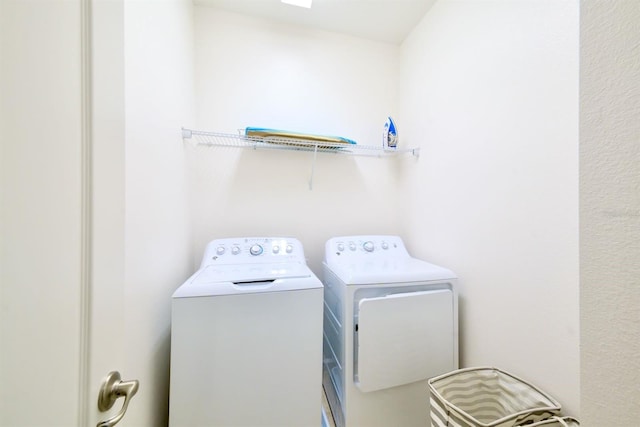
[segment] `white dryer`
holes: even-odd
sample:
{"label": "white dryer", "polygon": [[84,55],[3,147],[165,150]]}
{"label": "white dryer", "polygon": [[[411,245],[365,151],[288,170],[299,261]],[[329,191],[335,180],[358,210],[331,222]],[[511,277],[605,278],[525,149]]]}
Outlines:
{"label": "white dryer", "polygon": [[337,427],[355,427],[424,426],[429,424],[429,403],[427,379],[458,368],[458,314],[456,276],[449,270],[411,257],[398,236],[348,236],[332,238],[326,243],[324,267],[324,315],[323,384]]}
{"label": "white dryer", "polygon": [[200,269],[175,292],[172,299],[170,400],[169,425],[173,427],[200,426],[263,426],[284,427],[318,426],[321,422],[322,364],[322,314],[323,294],[322,283],[307,267],[301,242],[292,238],[260,238],[216,239],[207,245]]}

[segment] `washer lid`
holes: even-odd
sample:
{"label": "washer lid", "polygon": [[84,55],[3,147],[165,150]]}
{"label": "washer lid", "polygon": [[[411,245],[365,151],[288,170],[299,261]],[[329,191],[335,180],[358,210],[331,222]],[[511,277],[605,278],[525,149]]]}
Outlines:
{"label": "washer lid", "polygon": [[305,264],[295,263],[274,263],[272,264],[235,264],[210,266],[200,269],[192,276],[173,294],[173,298],[225,295],[252,293],[275,292],[294,290],[322,288],[321,282]]}
{"label": "washer lid", "polygon": [[456,279],[456,275],[452,271],[414,258],[408,257],[407,258],[382,260],[378,259],[372,259],[369,261],[357,260],[360,262],[332,262],[334,263],[325,262],[325,265],[338,276],[341,281],[348,285],[361,285],[387,283],[398,283],[424,281],[445,280],[452,280]]}
{"label": "washer lid", "polygon": [[309,277],[313,274],[306,265],[298,263],[273,263],[269,264],[236,264],[208,266],[198,271],[193,279],[193,283],[228,282],[238,283],[249,282],[267,281],[278,279],[285,279]]}

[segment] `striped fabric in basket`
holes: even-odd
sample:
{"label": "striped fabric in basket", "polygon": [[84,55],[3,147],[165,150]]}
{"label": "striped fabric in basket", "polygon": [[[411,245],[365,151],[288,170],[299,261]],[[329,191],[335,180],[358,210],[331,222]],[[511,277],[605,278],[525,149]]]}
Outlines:
{"label": "striped fabric in basket", "polygon": [[537,422],[559,414],[561,407],[557,401],[534,386],[510,374],[493,367],[482,367],[457,370],[428,380],[430,392],[431,416],[432,427],[513,427],[528,423]]}

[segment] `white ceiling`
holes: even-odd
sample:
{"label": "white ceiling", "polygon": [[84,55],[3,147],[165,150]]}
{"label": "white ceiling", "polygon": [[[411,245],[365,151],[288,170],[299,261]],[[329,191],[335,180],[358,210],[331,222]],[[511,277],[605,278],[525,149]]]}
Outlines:
{"label": "white ceiling", "polygon": [[329,31],[343,33],[374,40],[398,44],[402,42],[410,32],[418,23],[436,0],[314,0],[311,9],[303,8],[282,3],[280,0],[195,0],[196,4],[215,7],[234,12],[271,19],[293,24]]}

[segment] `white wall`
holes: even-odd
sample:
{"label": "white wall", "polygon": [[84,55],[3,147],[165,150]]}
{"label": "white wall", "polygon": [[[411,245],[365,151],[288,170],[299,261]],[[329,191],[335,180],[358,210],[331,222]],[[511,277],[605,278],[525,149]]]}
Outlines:
{"label": "white wall", "polygon": [[191,0],[149,1],[125,2],[125,77],[126,141],[125,288],[124,294],[127,357],[122,372],[125,377],[139,379],[141,387],[132,404],[124,421],[128,425],[166,425],[168,409],[170,302],[173,291],[191,273],[184,152],[180,136],[180,125],[193,119],[193,28]]}
{"label": "white wall", "polygon": [[[232,133],[247,126],[267,127],[348,137],[366,145],[381,145],[382,128],[387,116],[395,113],[397,100],[398,46],[261,20],[206,7],[196,7],[196,68],[197,119],[194,125],[202,130]],[[389,159],[344,157],[318,153],[311,192],[308,183],[312,166],[313,153],[270,151],[242,151],[235,149],[196,147],[185,145],[190,167],[190,203],[195,269],[206,243],[213,238],[255,235],[282,235],[296,237],[302,241],[311,266],[319,275],[325,240],[333,236],[344,234],[398,233],[397,173]]]}
{"label": "white wall", "polygon": [[640,340],[640,176],[640,53],[640,34],[638,30],[640,19],[640,2],[622,0],[608,1],[582,0],[581,11],[580,142],[580,198],[581,352],[582,420],[584,426],[636,426],[640,417]]}
{"label": "white wall", "polygon": [[569,414],[579,414],[578,259],[578,4],[573,1],[459,1],[439,0],[402,46],[400,88],[400,122],[403,126],[403,143],[422,146],[419,164],[403,168],[403,217],[407,225],[403,230],[411,252],[456,271],[460,279],[461,362],[462,366],[494,365],[529,380],[558,398]]}

